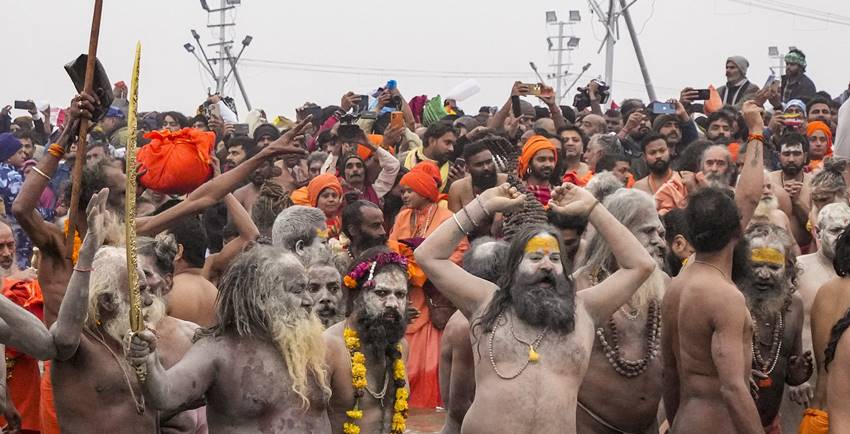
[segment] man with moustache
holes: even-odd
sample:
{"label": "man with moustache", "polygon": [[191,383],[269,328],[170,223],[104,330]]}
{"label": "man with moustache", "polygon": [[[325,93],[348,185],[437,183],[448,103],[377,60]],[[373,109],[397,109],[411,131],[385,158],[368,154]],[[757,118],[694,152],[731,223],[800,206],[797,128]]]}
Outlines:
{"label": "man with moustache", "polygon": [[[254,205],[259,197],[261,189],[264,183],[281,175],[282,169],[274,165],[272,161],[266,160],[261,163],[258,169],[251,172],[248,176],[248,183],[233,192],[233,194],[245,210],[251,213]],[[249,158],[254,155],[248,155]]]}
{"label": "man with moustache", "polygon": [[760,108],[750,101],[743,105],[743,117],[752,136],[748,142],[741,175],[734,200],[724,188],[703,188],[690,196],[685,212],[688,231],[688,240],[695,252],[694,258],[669,285],[662,304],[662,338],[661,343],[664,386],[663,401],[672,432],[704,433],[727,432],[764,433],[748,384],[751,377],[752,345],[752,324],[744,297],[732,281],[746,270],[746,242],[739,242],[743,229],[748,226],[761,194],[764,172],[763,143],[760,137],[764,127]]}
{"label": "man with moustache", "polygon": [[[762,195],[751,221],[751,225],[756,223],[776,225],[791,235],[790,221],[785,213],[779,208],[779,201],[775,193],[767,171],[765,174]],[[795,242],[792,247],[792,255],[796,257],[800,251]]]}
{"label": "man with moustache", "polygon": [[179,362],[166,371],[162,364],[158,337],[150,330],[132,335],[128,357],[133,366],[145,366],[147,377],[143,386],[144,396],[151,407],[165,411],[179,408],[206,397],[207,421],[211,432],[273,432],[277,433],[328,432],[329,426],[326,411],[326,404],[330,391],[324,364],[325,349],[321,334],[323,327],[318,318],[310,312],[311,301],[304,267],[295,255],[269,246],[257,246],[237,257],[221,280],[217,312],[217,325],[201,331],[191,348]]}
{"label": "man with moustache", "polygon": [[372,202],[364,200],[357,200],[347,205],[342,211],[342,231],[349,241],[347,252],[351,262],[367,250],[373,247],[387,245],[388,236],[384,226],[384,216],[380,207]]}
{"label": "man with moustache", "polygon": [[562,148],[563,166],[565,170],[564,180],[580,186],[584,187],[593,175],[590,166],[581,160],[585,150],[585,144],[586,138],[578,128],[573,126],[559,128],[558,134],[562,143]]}
{"label": "man with moustache", "polygon": [[526,189],[543,205],[547,205],[551,197],[552,189],[550,178],[555,169],[557,162],[557,149],[551,141],[545,137],[538,135],[534,135],[528,139],[522,150],[517,167],[518,177],[524,181]]}
{"label": "man with moustache", "polygon": [[[458,434],[467,411],[472,403],[475,392],[475,368],[469,330],[469,321],[460,311],[456,311],[449,320],[445,328],[441,343],[440,368],[440,389],[447,415],[440,434]],[[491,282],[497,281],[503,272],[509,246],[506,242],[496,240],[490,237],[480,237],[473,242],[463,259],[463,268],[472,275]]]}
{"label": "man with moustache", "polygon": [[789,133],[779,137],[777,141],[779,148],[779,161],[780,169],[770,173],[769,178],[772,184],[780,186],[788,195],[791,205],[791,212],[787,215],[791,222],[791,230],[796,242],[801,246],[808,245],[811,241],[811,236],[806,227],[811,209],[811,183],[812,175],[804,170],[809,162],[809,144],[805,136],[795,133]]}
{"label": "man with moustache", "polygon": [[[162,429],[171,429],[175,432],[194,432],[194,426],[178,415],[180,409],[160,414],[152,407],[146,405],[133,370],[118,354],[122,353],[130,329],[129,316],[130,309],[129,292],[127,288],[126,253],[123,248],[111,247],[97,248],[103,241],[103,221],[108,191],[104,189],[91,200],[88,209],[88,235],[83,243],[56,321],[50,330],[53,338],[42,351],[53,352],[51,367],[53,398],[62,433],[87,433],[95,431],[122,432],[131,427],[138,432],[152,432]],[[165,304],[147,283],[144,272],[140,268],[139,283],[143,316],[146,323],[157,328],[165,316]],[[162,350],[171,364],[181,357],[190,337],[182,333],[182,340],[164,331]]]}
{"label": "man with moustache", "polygon": [[[326,330],[324,334],[327,350],[327,363],[332,392],[328,408],[333,432],[351,432],[352,426],[360,427],[360,432],[379,433],[402,432],[407,411],[407,378],[404,374],[407,351],[407,346],[403,339],[407,325],[406,310],[408,295],[407,259],[385,247],[376,247],[364,252],[346,276],[345,281],[350,293],[347,318]],[[364,367],[366,383],[362,390],[358,390],[351,375]],[[360,410],[360,415],[352,414],[350,410]],[[401,416],[401,430],[396,430]]]}
{"label": "man with moustache", "polygon": [[[476,395],[463,422],[463,433],[517,432],[576,432],[576,404],[577,392],[587,367],[596,327],[607,321],[617,309],[628,301],[641,284],[653,271],[655,264],[634,236],[585,190],[570,184],[555,188],[549,207],[557,212],[586,216],[607,243],[618,246],[614,253],[621,268],[598,285],[576,294],[561,252],[562,244],[557,230],[549,226],[526,227],[512,238],[504,273],[496,284],[471,275],[449,260],[453,248],[471,228],[487,214],[514,209],[524,203],[524,197],[507,184],[483,192],[480,203],[470,204],[443,225],[416,250],[416,259],[436,286],[469,318],[476,370]],[[525,397],[518,401],[518,393]]]}
{"label": "man with moustache", "polygon": [[[504,140],[496,136],[489,136],[468,144],[464,148],[463,154],[470,176],[461,179],[453,183],[449,191],[448,208],[455,213],[471,202],[484,191],[507,181],[509,175],[502,173],[498,173],[491,149],[500,146],[499,142]],[[478,236],[489,235],[492,219],[482,224],[469,238],[473,239]]]}
{"label": "man with moustache", "polygon": [[326,329],[344,319],[344,310],[342,305],[344,293],[341,287],[342,283],[342,277],[329,256],[320,260],[309,264],[307,268],[308,286],[312,302],[312,311],[321,321]]}
{"label": "man with moustache", "polygon": [[[661,302],[668,277],[660,270],[664,267],[666,249],[663,225],[658,217],[652,197],[642,191],[622,189],[605,198],[604,204],[621,224],[628,228],[656,262],[656,271],[643,283],[635,294],[603,324],[596,329],[596,338],[590,357],[591,362],[582,382],[578,397],[577,423],[579,432],[644,432],[655,423],[662,392],[662,361],[657,357],[660,344]],[[580,294],[583,289],[594,286],[619,269],[611,246],[597,233],[590,239],[585,267],[576,271],[576,286]]]}
{"label": "man with moustache", "polygon": [[641,143],[643,153],[643,157],[650,174],[636,182],[633,188],[640,190],[653,195],[657,192],[659,188],[676,175],[670,168],[670,154],[667,142],[668,138],[660,134],[650,134],[645,137]]}
{"label": "man with moustache", "polygon": [[757,224],[750,227],[745,234],[750,248],[751,272],[736,282],[746,299],[748,308],[753,318],[753,368],[768,377],[758,380],[758,396],[756,403],[762,423],[768,433],[781,433],[779,414],[785,385],[797,386],[805,382],[811,376],[813,369],[812,352],[803,350],[802,335],[804,317],[802,300],[794,294],[798,270],[792,251],[793,241],[783,229],[769,224]]}
{"label": "man with moustache", "polygon": [[[400,168],[400,163],[393,155],[383,148],[375,146],[366,138],[364,133],[360,146],[367,149],[374,159],[370,160],[359,152],[346,154],[337,161],[337,173],[341,180],[346,198],[349,193],[355,193],[357,198],[370,201],[378,205],[382,205],[382,200],[392,189]],[[376,161],[379,171],[374,181],[370,180],[368,173],[371,161]]]}

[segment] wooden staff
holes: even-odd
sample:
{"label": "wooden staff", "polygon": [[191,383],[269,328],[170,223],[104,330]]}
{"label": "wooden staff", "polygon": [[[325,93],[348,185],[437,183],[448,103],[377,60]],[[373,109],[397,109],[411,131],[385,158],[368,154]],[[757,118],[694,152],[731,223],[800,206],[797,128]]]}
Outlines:
{"label": "wooden staff", "polygon": [[[145,326],[142,314],[142,303],[139,285],[135,219],[136,215],[136,190],[137,174],[136,161],[137,128],[138,81],[140,68],[140,57],[141,45],[137,41],[129,95],[128,132],[129,136],[125,154],[126,164],[125,215],[126,255],[130,306],[129,319],[132,333],[138,333],[144,330]],[[140,365],[135,368],[137,377],[141,383],[145,383],[146,371],[145,365]]]}
{"label": "wooden staff", "polygon": [[[78,213],[83,165],[85,161],[87,137],[91,122],[87,119],[80,119],[79,139],[77,143],[76,156],[72,173],[72,191],[69,209],[69,229],[66,235],[66,258],[71,259],[73,255],[75,234],[77,230],[75,223],[75,218]],[[93,90],[93,84],[95,72],[96,59],[102,11],[102,0],[95,0],[89,44],[85,78],[83,91],[90,94]]]}

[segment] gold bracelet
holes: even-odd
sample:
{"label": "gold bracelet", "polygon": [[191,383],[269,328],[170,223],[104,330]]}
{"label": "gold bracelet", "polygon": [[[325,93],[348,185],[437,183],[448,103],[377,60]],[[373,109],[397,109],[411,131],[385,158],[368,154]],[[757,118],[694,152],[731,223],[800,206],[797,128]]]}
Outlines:
{"label": "gold bracelet", "polygon": [[36,166],[32,166],[31,169],[36,173],[40,175],[46,179],[49,183],[52,179],[52,178],[46,174],[37,167]]}

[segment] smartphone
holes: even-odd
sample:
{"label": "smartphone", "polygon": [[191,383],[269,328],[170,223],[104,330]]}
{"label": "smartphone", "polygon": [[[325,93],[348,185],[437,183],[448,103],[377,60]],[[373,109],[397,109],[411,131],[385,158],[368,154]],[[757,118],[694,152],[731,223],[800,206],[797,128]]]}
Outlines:
{"label": "smartphone", "polygon": [[391,113],[390,123],[390,127],[395,128],[402,128],[404,125],[404,116],[403,112],[397,111]]}
{"label": "smartphone", "polygon": [[238,124],[234,124],[234,135],[248,136],[249,131],[249,127],[247,123],[236,123]]}
{"label": "smartphone", "polygon": [[359,101],[355,109],[357,113],[364,112],[368,111],[369,105],[369,96],[367,95],[358,95],[359,99]]}
{"label": "smartphone", "polygon": [[30,101],[23,101],[18,100],[14,101],[14,108],[16,109],[27,110],[31,110],[35,109],[35,103]]}
{"label": "smartphone", "polygon": [[520,118],[522,115],[522,109],[520,103],[520,99],[518,95],[512,95],[511,97],[512,109],[512,113],[515,118]]}
{"label": "smartphone", "polygon": [[649,107],[651,113],[656,114],[672,114],[676,113],[676,108],[674,104],[670,103],[652,102]]}
{"label": "smartphone", "polygon": [[696,100],[708,100],[710,97],[710,90],[708,89],[695,89],[692,91],[697,92],[697,96],[693,99]]}
{"label": "smartphone", "polygon": [[465,169],[466,165],[466,162],[464,158],[460,157],[459,157],[455,159],[454,164],[454,165],[460,169]]}
{"label": "smartphone", "polygon": [[541,85],[539,84],[523,83],[523,85],[528,87],[529,89],[529,94],[532,95],[536,96],[540,96],[543,90]]}

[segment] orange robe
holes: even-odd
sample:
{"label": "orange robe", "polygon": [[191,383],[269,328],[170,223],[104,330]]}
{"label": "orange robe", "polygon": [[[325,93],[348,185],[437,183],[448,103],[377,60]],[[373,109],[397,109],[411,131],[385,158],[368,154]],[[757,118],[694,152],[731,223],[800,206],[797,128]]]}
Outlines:
{"label": "orange robe", "polygon": [[[408,381],[410,388],[409,406],[416,408],[435,408],[442,405],[439,388],[439,367],[441,331],[431,324],[428,305],[423,287],[425,277],[415,271],[410,283],[409,302],[420,311],[420,316],[408,326],[405,337],[408,343],[409,349],[407,364]],[[435,231],[437,227],[445,221],[452,218],[452,212],[447,209],[432,205],[422,210],[402,209],[389,236],[391,245],[397,244],[398,240],[417,237],[426,237]],[[469,249],[468,239],[464,238],[456,248],[451,258],[453,262],[460,263],[464,252]],[[411,215],[415,212],[417,217],[415,227],[411,226]],[[403,246],[400,250],[406,250]]]}
{"label": "orange robe", "polygon": [[[37,431],[41,430],[39,411],[40,393],[40,371],[37,360],[10,347],[6,347],[6,355],[7,383],[8,395],[21,417],[21,430]],[[40,287],[37,281],[29,281],[7,280],[3,287],[3,295],[43,321],[43,299]],[[0,417],[0,425],[6,425],[5,419]]]}
{"label": "orange robe", "polygon": [[822,410],[813,408],[806,408],[799,430],[799,434],[828,434],[829,428],[829,420],[828,413]]}

